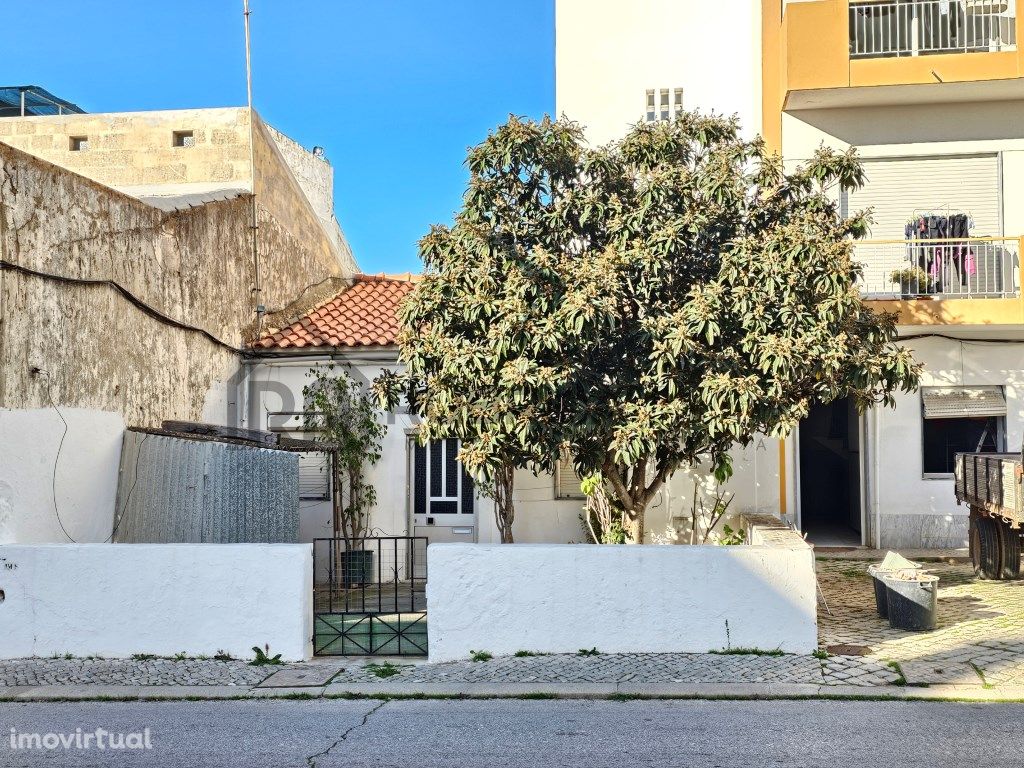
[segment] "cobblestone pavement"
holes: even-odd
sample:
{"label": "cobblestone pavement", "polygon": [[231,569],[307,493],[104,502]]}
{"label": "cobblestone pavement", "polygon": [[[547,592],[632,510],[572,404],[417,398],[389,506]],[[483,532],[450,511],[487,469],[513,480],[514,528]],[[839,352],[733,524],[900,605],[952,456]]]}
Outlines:
{"label": "cobblestone pavement", "polygon": [[867,658],[881,661],[892,660],[900,664],[912,684],[918,674],[921,682],[968,681],[980,673],[985,683],[993,685],[1024,685],[1024,581],[984,581],[976,578],[970,564],[925,563],[925,570],[939,577],[937,628],[930,632],[910,632],[894,629],[876,614],[872,583],[865,561],[819,559],[818,564],[819,583],[832,614],[819,605],[819,634],[821,647],[841,645],[861,646]]}
{"label": "cobblestone pavement", "polygon": [[133,659],[96,659],[33,658],[5,661],[0,661],[0,686],[87,685],[194,686],[254,686],[280,668],[267,666],[255,667],[243,661],[224,661],[193,659],[182,660],[166,659],[137,660]]}
{"label": "cobblestone pavement", "polygon": [[812,656],[786,655],[660,653],[656,654],[612,654],[593,656],[558,654],[524,657],[502,657],[480,662],[466,661],[408,666],[393,662],[401,672],[391,677],[379,678],[363,663],[348,664],[331,682],[380,683],[385,686],[388,682],[417,683],[532,683],[632,682],[637,683],[792,683],[872,686],[891,684],[899,679],[899,674],[878,660],[855,657],[834,657],[823,661]]}

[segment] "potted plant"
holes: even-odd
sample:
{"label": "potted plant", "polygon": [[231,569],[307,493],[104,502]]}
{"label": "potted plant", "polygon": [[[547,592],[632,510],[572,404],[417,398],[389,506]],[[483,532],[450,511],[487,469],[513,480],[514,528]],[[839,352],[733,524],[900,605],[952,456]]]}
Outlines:
{"label": "potted plant", "polygon": [[924,295],[931,295],[934,291],[935,285],[933,280],[924,270],[917,267],[907,267],[891,272],[890,281],[899,285],[901,295],[905,298]]}
{"label": "potted plant", "polygon": [[317,366],[308,374],[313,381],[303,389],[306,406],[304,417],[305,429],[317,433],[319,439],[333,446],[330,459],[332,511],[334,536],[334,567],[344,587],[372,583],[374,570],[373,551],[365,548],[370,512],[376,501],[375,487],[365,479],[365,467],[374,465],[381,457],[381,440],[387,427],[379,422],[370,394],[343,369],[336,372],[334,363],[327,366]]}

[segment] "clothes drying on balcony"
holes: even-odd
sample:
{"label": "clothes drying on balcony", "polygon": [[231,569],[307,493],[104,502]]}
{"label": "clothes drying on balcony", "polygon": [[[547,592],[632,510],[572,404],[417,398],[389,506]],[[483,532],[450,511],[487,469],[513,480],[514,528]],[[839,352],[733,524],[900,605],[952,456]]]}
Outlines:
{"label": "clothes drying on balcony", "polygon": [[975,226],[972,218],[963,212],[950,215],[919,215],[906,223],[904,236],[908,242],[907,251],[908,260],[926,273],[933,283],[937,292],[943,292],[943,285],[955,290],[965,283],[965,278],[977,274],[977,268],[975,256],[969,244],[970,231]]}

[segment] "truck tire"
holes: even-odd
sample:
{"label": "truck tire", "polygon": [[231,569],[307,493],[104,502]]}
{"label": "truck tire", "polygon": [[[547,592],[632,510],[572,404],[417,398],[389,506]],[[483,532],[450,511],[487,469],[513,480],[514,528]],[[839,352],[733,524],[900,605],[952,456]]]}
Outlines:
{"label": "truck tire", "polygon": [[997,524],[995,520],[987,517],[979,517],[975,521],[971,534],[974,541],[971,549],[974,553],[973,560],[974,569],[977,576],[982,579],[1000,579],[1002,575],[1001,551]]}
{"label": "truck tire", "polygon": [[999,520],[995,523],[999,540],[1000,558],[1000,579],[1019,579],[1021,571],[1021,540],[1020,531],[1012,529],[1007,521]]}

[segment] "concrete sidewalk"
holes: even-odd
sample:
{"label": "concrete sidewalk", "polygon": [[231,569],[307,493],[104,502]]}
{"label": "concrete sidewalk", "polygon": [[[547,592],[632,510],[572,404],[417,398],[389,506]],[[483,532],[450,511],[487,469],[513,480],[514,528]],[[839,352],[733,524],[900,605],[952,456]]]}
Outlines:
{"label": "concrete sidewalk", "polygon": [[[863,657],[733,654],[602,654],[594,656],[574,655],[541,655],[434,664],[423,662],[412,664],[393,659],[335,658],[290,665],[255,667],[239,662],[218,662],[211,660],[120,660],[34,659],[0,663],[0,680],[16,668],[21,683],[0,686],[0,700],[18,701],[280,698],[365,697],[549,698],[851,698],[886,699],[958,699],[984,701],[1024,700],[1024,685],[989,686],[979,677],[908,686],[900,670]],[[158,671],[165,683],[152,684]],[[139,682],[115,682],[129,677]]]}

